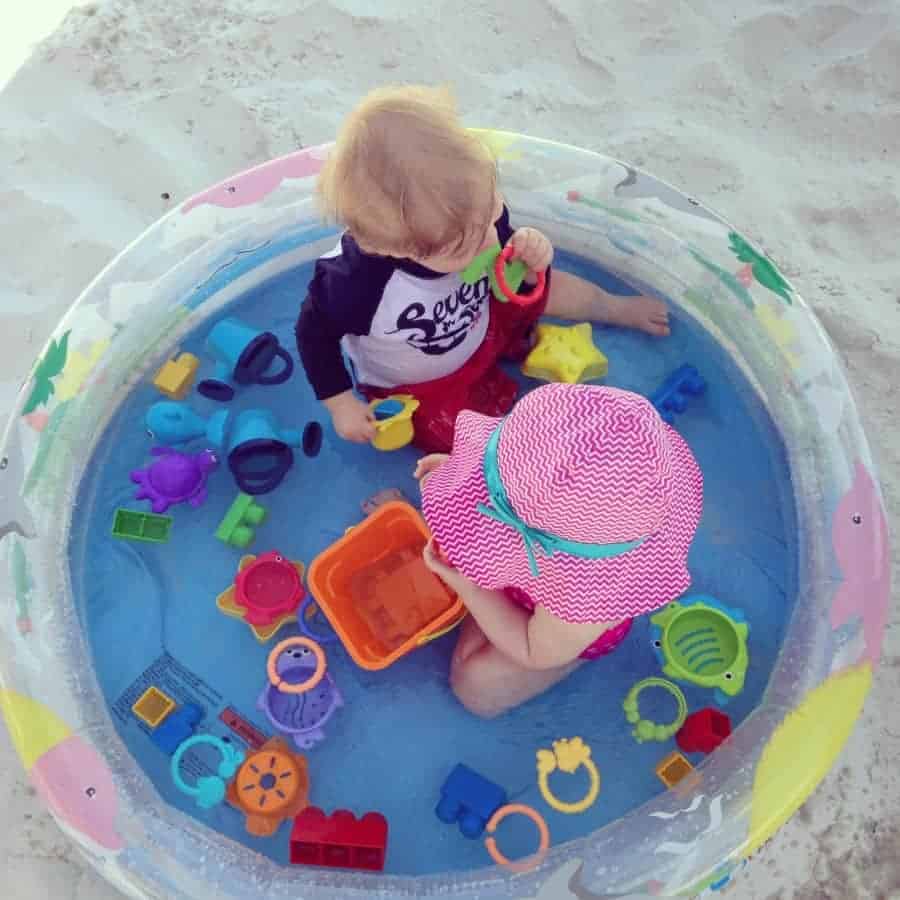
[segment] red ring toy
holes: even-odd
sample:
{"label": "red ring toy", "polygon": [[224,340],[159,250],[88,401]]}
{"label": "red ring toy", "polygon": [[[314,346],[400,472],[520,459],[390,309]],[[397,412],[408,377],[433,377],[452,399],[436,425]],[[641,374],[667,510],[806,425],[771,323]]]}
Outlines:
{"label": "red ring toy", "polygon": [[498,255],[494,264],[494,273],[497,284],[508,301],[520,306],[527,306],[540,300],[544,293],[546,281],[545,271],[536,272],[537,282],[533,289],[526,295],[521,295],[511,290],[506,281],[504,269],[505,265],[513,256],[514,248],[511,244],[507,244]]}

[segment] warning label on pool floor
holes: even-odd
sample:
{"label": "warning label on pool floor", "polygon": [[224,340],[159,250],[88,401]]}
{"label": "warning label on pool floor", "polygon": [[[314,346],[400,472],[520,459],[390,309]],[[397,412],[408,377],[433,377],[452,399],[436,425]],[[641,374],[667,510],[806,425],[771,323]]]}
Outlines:
{"label": "warning label on pool floor", "polygon": [[182,665],[169,654],[165,652],[153,662],[126,690],[113,705],[112,710],[114,715],[124,724],[137,721],[132,712],[132,707],[148,688],[154,687],[173,699],[180,706],[190,703],[198,705],[208,712],[219,708],[223,702],[223,696],[193,672]]}
{"label": "warning label on pool floor", "polygon": [[[155,730],[135,715],[133,707],[151,687],[173,701],[176,709],[161,720],[159,731],[164,730],[166,718],[175,717],[188,706],[198,707],[202,712],[201,722],[196,722],[186,733],[215,733],[227,740],[256,750],[267,740],[267,736],[254,726],[233,706],[223,706],[223,696],[195,673],[181,664],[168,653],[164,653],[153,662],[120,696],[112,706],[113,715],[125,726],[138,727],[152,740],[156,741]],[[200,777],[217,772],[218,756],[213,747],[196,747],[189,751],[182,760],[181,769],[185,776]],[[174,746],[167,746],[166,752],[174,753]],[[175,741],[179,743],[183,738],[179,736]]]}

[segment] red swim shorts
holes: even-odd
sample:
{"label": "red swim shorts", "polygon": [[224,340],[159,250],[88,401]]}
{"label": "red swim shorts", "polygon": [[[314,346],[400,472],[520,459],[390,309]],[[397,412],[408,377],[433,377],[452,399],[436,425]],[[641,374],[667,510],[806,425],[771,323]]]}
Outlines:
{"label": "red swim shorts", "polygon": [[392,394],[404,393],[413,395],[420,404],[413,418],[415,436],[412,444],[426,453],[450,453],[457,416],[464,408],[494,417],[502,416],[509,412],[518,396],[518,384],[499,367],[499,360],[521,361],[527,355],[534,326],[546,308],[547,290],[541,300],[527,306],[500,302],[491,297],[489,325],[483,341],[479,348],[459,370],[444,377],[423,383],[385,388],[361,384],[359,388],[367,400],[381,399]]}

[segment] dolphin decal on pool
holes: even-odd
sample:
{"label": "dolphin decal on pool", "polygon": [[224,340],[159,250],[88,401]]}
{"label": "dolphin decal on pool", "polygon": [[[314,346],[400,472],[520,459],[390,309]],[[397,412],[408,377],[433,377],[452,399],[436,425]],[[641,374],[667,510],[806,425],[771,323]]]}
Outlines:
{"label": "dolphin decal on pool", "polygon": [[9,534],[14,533],[29,540],[35,536],[34,523],[32,516],[20,492],[24,482],[24,460],[18,426],[14,423],[10,430],[5,453],[0,462],[0,510],[3,518],[0,522],[0,542]]}
{"label": "dolphin decal on pool", "polygon": [[12,690],[0,689],[0,708],[6,720],[13,744],[38,794],[56,817],[74,831],[106,849],[119,850],[125,846],[115,827],[115,821],[118,810],[118,798],[109,768],[94,747],[82,737],[76,734],[54,713],[41,703]]}
{"label": "dolphin decal on pool", "polygon": [[629,166],[624,166],[627,176],[614,187],[615,196],[633,199],[657,199],[672,209],[714,222],[724,224],[722,219],[695,200],[686,196],[680,192],[654,177],[638,171]]}

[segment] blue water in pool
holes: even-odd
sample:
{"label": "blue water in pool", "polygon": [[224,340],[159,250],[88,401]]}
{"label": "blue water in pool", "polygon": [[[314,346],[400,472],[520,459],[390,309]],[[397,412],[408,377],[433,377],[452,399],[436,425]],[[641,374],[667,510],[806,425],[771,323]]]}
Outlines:
{"label": "blue water in pool", "polygon": [[[585,666],[551,692],[492,722],[477,721],[457,704],[448,689],[448,663],[455,636],[451,634],[377,673],[358,669],[340,645],[329,645],[329,665],[347,703],[326,725],[327,739],[308,753],[312,803],[325,809],[380,810],[391,823],[386,871],[413,874],[478,867],[490,863],[483,845],[440,823],[433,812],[443,779],[460,760],[506,788],[511,799],[532,805],[546,817],[554,844],[587,834],[633,809],[664,789],[653,770],[675,742],[636,744],[624,719],[620,703],[636,680],[661,673],[651,649],[647,619],[640,619],[616,653]],[[267,651],[241,622],[221,615],[214,600],[233,580],[241,552],[218,542],[212,534],[237,491],[225,464],[211,477],[209,501],[199,510],[175,506],[172,539],[162,546],[112,539],[109,528],[116,508],[150,509],[134,500],[128,471],[146,464],[151,443],[142,424],[145,411],[160,396],[149,383],[133,391],[103,436],[80,489],[71,557],[76,598],[101,685],[122,739],[167,802],[278,862],[288,863],[288,825],[268,840],[247,836],[241,814],[226,805],[204,812],[172,786],[168,761],[129,707],[153,683],[181,702],[199,702],[207,714],[199,730],[240,741],[218,718],[228,706],[267,735],[273,734],[255,704],[264,684]],[[710,386],[675,423],[697,457],[705,476],[705,512],[689,558],[694,592],[708,593],[744,611],[750,624],[751,664],[743,693],[726,707],[735,725],[758,704],[778,652],[795,595],[794,515],[783,447],[772,424],[725,353],[695,324],[676,314],[671,338],[661,341],[618,329],[598,329],[594,338],[610,360],[609,384],[648,395],[674,367],[689,360],[700,367]],[[315,460],[301,456],[280,488],[261,499],[271,514],[247,553],[275,549],[307,564],[361,518],[360,502],[380,489],[397,487],[418,503],[412,471],[416,454],[412,449],[386,454],[340,441],[330,429],[299,368],[287,385],[240,391],[234,407],[269,406],[285,425],[300,428],[313,417],[326,425],[323,450]],[[599,801],[583,815],[561,815],[546,807],[536,786],[535,752],[558,738],[577,735],[590,744],[603,781]],[[312,269],[306,265],[261,286],[239,299],[226,313],[275,332],[293,353],[293,322]],[[502,827],[501,847],[511,857],[533,850],[534,828],[515,817]],[[628,287],[585,261],[561,254],[557,264],[626,294]],[[670,720],[674,705],[661,691],[642,694],[641,713],[660,722]],[[553,786],[564,800],[583,796],[588,781],[582,773],[554,776]],[[188,759],[187,778],[218,764],[216,753],[201,751]],[[714,704],[710,691],[684,686],[691,710]],[[185,340],[182,348],[204,357],[202,342],[211,322]],[[188,399],[198,412],[209,414],[217,405],[195,395]]]}

